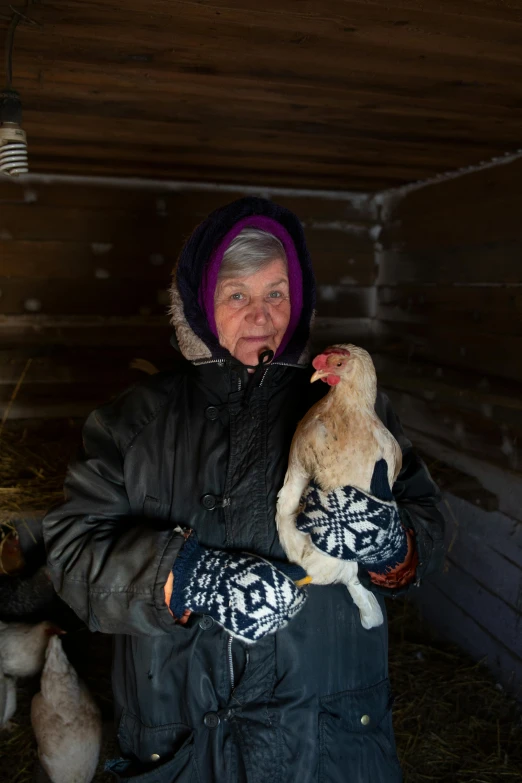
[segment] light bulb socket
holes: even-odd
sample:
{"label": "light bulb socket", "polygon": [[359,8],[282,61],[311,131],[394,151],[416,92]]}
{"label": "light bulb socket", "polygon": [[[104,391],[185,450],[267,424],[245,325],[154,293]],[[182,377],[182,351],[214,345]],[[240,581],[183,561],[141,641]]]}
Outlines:
{"label": "light bulb socket", "polygon": [[22,124],[22,104],[18,92],[12,89],[6,88],[0,94],[0,124],[9,123],[20,125]]}

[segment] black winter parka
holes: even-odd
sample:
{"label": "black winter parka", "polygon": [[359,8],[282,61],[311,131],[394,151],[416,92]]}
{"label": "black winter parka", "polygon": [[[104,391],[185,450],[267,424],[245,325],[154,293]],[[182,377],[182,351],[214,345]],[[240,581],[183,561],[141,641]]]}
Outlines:
{"label": "black winter parka", "polygon": [[[192,614],[185,626],[177,625],[166,607],[163,589],[183,540],[179,525],[193,527],[201,543],[216,548],[244,550],[275,559],[284,559],[275,524],[276,497],[284,479],[291,439],[300,418],[326,389],[322,384],[311,385],[304,343],[308,328],[302,323],[285,356],[271,364],[252,386],[252,376],[213,342],[202,322],[195,322],[198,274],[211,246],[244,214],[267,214],[281,221],[292,234],[304,269],[309,262],[299,222],[291,213],[261,199],[245,199],[213,214],[193,235],[180,259],[173,287],[172,317],[181,349],[189,361],[174,361],[172,369],[147,378],[90,414],[84,426],[82,447],[66,473],[65,501],[45,515],[44,530],[49,566],[56,590],[92,630],[114,635],[113,689],[122,759],[111,765],[117,779],[153,783],[397,783],[402,779],[394,743],[387,664],[387,626],[365,630],[345,586],[309,586],[307,604],[288,626],[250,646],[232,638],[208,616]],[[436,507],[438,493],[422,461],[415,455],[384,395],[379,394],[375,410],[398,440],[403,452],[403,467],[393,489],[405,525],[413,529],[419,557],[416,582],[441,565],[443,521]],[[373,588],[385,613],[383,589]]]}

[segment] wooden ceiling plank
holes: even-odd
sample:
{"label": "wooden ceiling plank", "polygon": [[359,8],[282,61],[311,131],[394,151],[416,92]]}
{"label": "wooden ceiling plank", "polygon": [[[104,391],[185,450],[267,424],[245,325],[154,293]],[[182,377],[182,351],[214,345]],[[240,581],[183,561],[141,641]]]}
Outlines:
{"label": "wooden ceiling plank", "polygon": [[[455,0],[451,5],[432,7],[420,2],[407,10],[402,3],[383,4],[383,8],[374,2],[355,2],[341,3],[337,0],[307,3],[307,13],[302,13],[303,3],[283,3],[279,0],[271,0],[261,6],[257,2],[247,3],[242,0],[238,3],[193,2],[166,2],[155,11],[149,1],[146,12],[141,3],[132,4],[126,2],[125,13],[118,2],[106,2],[98,9],[93,3],[76,5],[74,10],[67,1],[52,4],[53,14],[47,10],[39,16],[43,24],[49,17],[56,20],[61,29],[72,24],[94,29],[104,22],[107,27],[112,26],[122,31],[133,25],[145,32],[154,31],[158,28],[170,28],[174,31],[184,24],[191,24],[202,32],[206,25],[221,33],[224,27],[237,26],[251,32],[268,29],[282,33],[298,31],[315,36],[320,33],[343,39],[348,31],[352,37],[367,29],[378,28],[382,34],[411,38],[456,35],[469,40],[481,36],[489,43],[503,33],[513,35],[522,21],[522,12],[503,14],[505,3],[498,3],[490,14],[477,14],[477,3],[465,3],[461,0]],[[60,5],[64,10],[56,12]],[[406,9],[408,18],[403,17]],[[354,31],[353,25],[360,25]]]}
{"label": "wooden ceiling plank", "polygon": [[[249,135],[240,128],[231,128],[224,123],[208,136],[203,136],[197,125],[186,125],[183,129],[168,123],[150,123],[142,121],[115,122],[101,127],[95,118],[73,118],[65,128],[58,117],[28,113],[26,129],[33,152],[54,147],[66,154],[66,147],[74,146],[77,154],[90,146],[97,157],[119,157],[123,155],[151,160],[158,158],[168,162],[180,154],[186,163],[191,158],[201,162],[215,156],[228,156],[229,162],[239,164],[243,158],[257,160],[264,155],[270,155],[275,160],[287,158],[289,163],[312,161],[342,165],[347,158],[355,163],[354,153],[361,164],[371,165],[372,161],[381,165],[392,156],[402,155],[400,166],[437,160],[462,160],[461,143],[457,137],[438,137],[435,151],[430,143],[430,137],[415,138],[411,133],[398,138],[398,133],[381,131],[377,137],[368,137],[364,130],[353,128],[345,133],[340,132],[323,136],[302,133],[299,128],[292,130],[278,129],[258,131]],[[488,156],[490,148],[487,140],[468,138],[468,156],[478,162]],[[497,144],[497,149],[507,152],[513,148],[509,142]]]}
{"label": "wooden ceiling plank", "polygon": [[[264,74],[278,80],[280,73],[298,83],[309,83],[312,88],[329,81],[336,83],[353,72],[391,74],[409,78],[412,74],[428,76],[435,74],[439,78],[488,81],[493,70],[503,71],[520,67],[520,44],[522,40],[522,29],[512,44],[492,41],[491,36],[483,42],[475,42],[469,37],[465,40],[443,38],[444,46],[434,46],[440,36],[429,36],[425,39],[405,41],[387,36],[369,40],[336,41],[326,36],[308,49],[290,46],[278,31],[269,31],[260,41],[245,39],[244,29],[226,26],[216,38],[199,29],[183,29],[181,20],[181,28],[171,31],[160,26],[158,30],[142,32],[143,41],[137,40],[137,30],[130,26],[127,40],[122,38],[121,27],[114,31],[107,23],[86,33],[82,23],[62,31],[60,36],[48,36],[17,41],[17,59],[39,57],[40,63],[61,61],[98,62],[106,68],[120,69],[132,79],[150,79],[150,74],[162,68],[170,72],[187,70],[198,75],[229,74]],[[152,40],[155,48],[148,55],[151,61],[137,63],[132,60],[133,54],[150,48]],[[182,47],[173,46],[173,35],[183,41]]]}
{"label": "wooden ceiling plank", "polygon": [[[348,109],[337,107],[330,112],[316,107],[297,113],[287,106],[278,106],[269,112],[259,106],[242,112],[240,124],[234,111],[235,103],[219,104],[212,118],[215,133],[221,125],[227,134],[243,130],[253,138],[261,131],[281,133],[295,132],[304,137],[315,135],[330,143],[336,139],[352,139],[361,136],[374,139],[391,138],[412,140],[416,138],[420,143],[443,144],[449,139],[458,144],[463,140],[472,145],[479,144],[489,147],[493,143],[498,149],[516,147],[521,139],[519,131],[522,118],[522,110],[506,112],[504,121],[491,118],[489,108],[482,106],[481,110],[473,115],[460,113],[451,117],[416,113],[415,138],[405,118],[407,111],[387,110],[383,108],[360,110],[355,115]],[[100,123],[111,123],[113,119],[132,123],[142,121],[174,126],[185,135],[197,133],[203,124],[210,121],[211,111],[203,104],[181,110],[171,102],[164,104],[156,102],[151,112],[138,102],[138,109],[127,103],[101,103],[93,96],[72,100],[67,99],[39,101],[28,93],[24,97],[26,106],[38,105],[38,113],[48,117],[55,115],[60,119],[72,114],[76,117],[98,118]],[[32,125],[40,125],[30,108],[26,113]],[[380,132],[374,130],[376,113],[382,119]],[[251,133],[251,127],[256,127],[256,134]]]}

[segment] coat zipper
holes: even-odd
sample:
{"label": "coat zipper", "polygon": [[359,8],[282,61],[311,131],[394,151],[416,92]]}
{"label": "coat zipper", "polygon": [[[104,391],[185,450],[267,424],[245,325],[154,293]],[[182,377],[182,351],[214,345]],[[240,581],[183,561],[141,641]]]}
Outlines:
{"label": "coat zipper", "polygon": [[233,659],[232,650],[233,638],[231,635],[228,640],[228,659],[231,687],[233,692],[235,685],[235,680]]}
{"label": "coat zipper", "polygon": [[260,381],[259,386],[260,387],[261,387],[268,372],[268,367],[264,372]]}
{"label": "coat zipper", "polygon": [[208,360],[201,360],[199,361],[197,360],[192,363],[197,367],[205,365],[221,363],[225,363],[225,359],[212,359]]}

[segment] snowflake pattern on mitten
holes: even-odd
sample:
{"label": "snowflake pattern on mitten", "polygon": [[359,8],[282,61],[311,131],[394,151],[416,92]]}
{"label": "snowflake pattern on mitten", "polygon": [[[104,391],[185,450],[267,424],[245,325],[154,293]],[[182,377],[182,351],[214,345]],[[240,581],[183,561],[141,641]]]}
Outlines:
{"label": "snowflake pattern on mitten", "polygon": [[394,501],[383,501],[352,486],[341,487],[325,493],[313,480],[307,490],[303,499],[304,509],[297,517],[296,525],[301,532],[310,534],[312,542],[321,552],[340,559],[356,561],[369,570],[379,572],[396,565],[405,559],[407,552],[407,538],[401,523],[397,506]]}
{"label": "snowflake pattern on mitten", "polygon": [[211,549],[199,545],[196,537],[193,533],[185,543],[177,557],[173,568],[174,582],[170,607],[175,617],[181,618],[185,609],[209,615],[229,633],[247,642],[253,642],[284,627],[306,602],[306,592],[296,587],[291,578],[260,557],[248,554]]}

